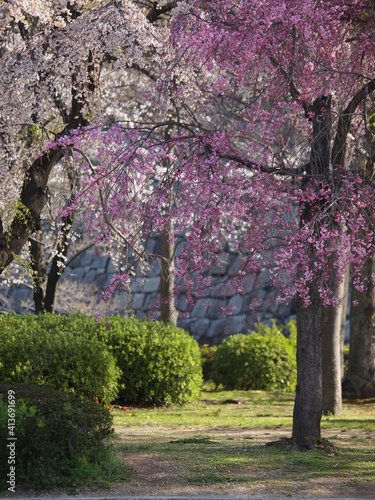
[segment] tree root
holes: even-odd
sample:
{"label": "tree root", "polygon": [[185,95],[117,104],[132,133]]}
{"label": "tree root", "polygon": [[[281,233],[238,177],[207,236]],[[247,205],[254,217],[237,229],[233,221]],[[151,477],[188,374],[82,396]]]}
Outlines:
{"label": "tree root", "polygon": [[306,451],[310,449],[323,449],[332,452],[339,452],[340,450],[339,448],[325,438],[316,439],[312,442],[301,443],[297,443],[291,438],[283,438],[279,440],[266,443],[265,446],[270,447],[284,448],[291,449],[295,449],[301,451]]}

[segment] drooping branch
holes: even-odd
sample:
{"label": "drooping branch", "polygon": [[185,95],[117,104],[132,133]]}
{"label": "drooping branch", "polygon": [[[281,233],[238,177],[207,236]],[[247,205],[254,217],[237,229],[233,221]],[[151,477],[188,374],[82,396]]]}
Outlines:
{"label": "drooping branch", "polygon": [[282,68],[276,59],[272,56],[270,56],[270,60],[274,67],[278,69],[285,79],[288,85],[290,94],[293,99],[293,100],[297,100],[300,96],[300,93],[295,84],[292,77],[292,72],[290,71],[289,73]]}
{"label": "drooping branch", "polygon": [[313,138],[311,146],[311,152],[308,173],[315,178],[323,178],[328,176],[329,168],[330,149],[331,137],[331,96],[318,96],[313,103],[311,107],[313,114]]}
{"label": "drooping branch", "polygon": [[[4,233],[0,232],[0,274],[13,260],[15,255],[19,254],[22,248],[33,232],[40,229],[40,216],[47,200],[47,188],[49,177],[53,167],[63,158],[64,152],[60,149],[48,151],[34,161],[26,175],[21,192],[16,215],[8,230]],[[79,93],[77,89],[72,89],[72,102],[70,114],[68,120],[68,125],[60,136],[67,134],[71,130],[89,123],[83,115],[84,107],[84,103],[80,98]],[[73,87],[74,85],[74,75],[73,77]]]}
{"label": "drooping branch", "polygon": [[[142,260],[143,252],[139,252],[118,229],[115,225],[111,223],[103,194],[103,192],[101,188],[98,189],[100,204],[105,222],[107,226],[111,231],[115,235],[124,242],[125,246],[132,249],[137,256],[138,260]],[[80,153],[87,163],[90,169],[92,174],[95,174],[95,169],[90,159],[81,149],[73,147],[72,150],[76,151],[76,152]],[[91,188],[96,184],[94,183]]]}
{"label": "drooping branch", "polygon": [[[34,161],[26,174],[18,203],[16,216],[6,232],[0,231],[0,273],[11,263],[15,255],[19,254],[23,246],[33,233],[40,228],[40,216],[47,199],[47,186],[50,174],[54,165],[63,158],[64,154],[62,148],[46,152]],[[64,128],[57,137],[64,136],[74,129],[88,125],[89,122],[85,115],[88,102],[87,94],[93,95],[97,86],[97,66],[91,53],[89,53],[86,65],[83,70],[87,72],[85,80],[82,82],[78,76],[80,72],[81,67],[73,67],[71,78],[71,101],[69,113],[54,85],[48,85],[48,75],[46,71],[38,71],[40,81],[47,84],[50,96],[64,122]],[[72,11],[72,20],[79,16]],[[71,8],[75,11],[76,5],[71,3]],[[32,50],[31,54],[32,58],[37,58]]]}

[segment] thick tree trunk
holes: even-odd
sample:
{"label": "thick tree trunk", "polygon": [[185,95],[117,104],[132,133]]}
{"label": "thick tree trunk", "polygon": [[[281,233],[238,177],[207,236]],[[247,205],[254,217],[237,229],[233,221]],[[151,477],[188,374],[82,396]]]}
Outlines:
{"label": "thick tree trunk", "polygon": [[[342,378],[341,373],[342,369],[341,362],[341,320],[343,309],[342,304],[335,307],[331,305],[323,309],[322,330],[322,409],[324,414],[340,415],[342,408],[342,391],[341,382]],[[344,298],[344,280],[335,287],[334,293],[336,297],[340,299]]]}
{"label": "thick tree trunk", "polygon": [[[178,312],[175,307],[174,292],[174,281],[175,257],[174,234],[174,225],[173,220],[169,219],[168,224],[161,236],[161,262],[160,285],[160,312],[162,321],[176,326],[178,317]],[[164,135],[165,140],[169,140],[175,128],[173,127],[167,130]],[[168,170],[170,167],[170,160],[166,158],[163,161],[164,167]],[[172,205],[173,195],[172,193],[170,202]]]}
{"label": "thick tree trunk", "polygon": [[321,437],[320,425],[322,413],[322,382],[321,357],[322,303],[318,291],[318,284],[314,283],[310,293],[311,303],[308,307],[304,307],[301,299],[297,297],[297,380],[296,395],[293,416],[293,426],[292,439],[302,449],[314,448],[315,440]]}
{"label": "thick tree trunk", "polygon": [[178,312],[175,307],[174,298],[174,277],[173,273],[174,267],[174,244],[169,240],[173,230],[172,222],[168,229],[170,234],[164,233],[162,234],[161,249],[161,262],[160,285],[160,306],[161,320],[166,323],[170,323],[175,326],[177,325]]}
{"label": "thick tree trunk", "polygon": [[[375,274],[375,255],[365,263],[363,274],[363,278],[368,280],[369,289],[367,294],[362,294],[353,289],[352,292],[352,300],[350,316],[350,341],[349,364],[348,374],[345,381],[345,392],[355,397],[364,398],[370,398],[375,397],[375,296],[374,298],[375,286],[374,278]],[[357,305],[353,305],[353,300],[359,301]]]}
{"label": "thick tree trunk", "polygon": [[18,211],[9,229],[4,233],[0,233],[0,274],[14,260],[14,255],[18,255],[33,232],[40,228],[40,214],[47,200],[47,185],[50,173],[53,167],[63,156],[63,152],[58,150],[44,153],[41,157],[35,160],[26,175],[21,193]]}
{"label": "thick tree trunk", "polygon": [[[293,426],[292,439],[301,449],[309,449],[314,447],[315,441],[321,437],[320,425],[322,413],[322,350],[321,346],[322,324],[322,313],[323,307],[319,292],[320,281],[318,276],[310,285],[309,296],[310,304],[305,308],[301,298],[297,295],[297,379],[296,396],[293,417]],[[329,177],[330,153],[331,101],[330,96],[318,96],[311,107],[313,126],[313,135],[309,165],[306,171],[307,175],[301,189],[306,189],[310,182],[318,181]],[[306,201],[301,208],[301,227],[313,221],[318,207]],[[309,249],[310,266],[313,270],[316,259],[313,247]],[[319,223],[315,223],[314,231],[319,235]]]}
{"label": "thick tree trunk", "polygon": [[31,266],[33,273],[33,296],[35,311],[36,315],[44,311],[45,301],[45,287],[47,264],[44,253],[43,236],[41,231],[38,231],[34,236],[29,239],[30,247],[29,251],[30,253]]}

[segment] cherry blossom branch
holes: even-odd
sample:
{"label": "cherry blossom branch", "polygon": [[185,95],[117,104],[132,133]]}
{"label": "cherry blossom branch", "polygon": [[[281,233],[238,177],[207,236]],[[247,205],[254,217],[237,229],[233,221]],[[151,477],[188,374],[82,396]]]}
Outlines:
{"label": "cherry blossom branch", "polygon": [[[130,241],[122,234],[120,230],[113,225],[109,219],[108,214],[103,196],[103,192],[101,188],[98,188],[100,203],[102,209],[104,220],[106,224],[118,238],[126,244],[128,248],[132,248],[132,249],[139,259],[142,259],[144,252],[138,252],[134,245],[132,245]],[[71,149],[81,154],[89,166],[92,173],[95,174],[95,169],[91,161],[88,157],[85,152],[80,149],[76,147],[72,147]],[[98,178],[95,183],[91,184],[90,189],[94,186],[93,185],[98,183]]]}

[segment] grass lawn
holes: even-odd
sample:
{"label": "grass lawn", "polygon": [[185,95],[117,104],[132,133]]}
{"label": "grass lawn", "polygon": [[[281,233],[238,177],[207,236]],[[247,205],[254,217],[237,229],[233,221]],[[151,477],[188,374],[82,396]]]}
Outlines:
{"label": "grass lawn", "polygon": [[[123,494],[165,495],[180,494],[283,495],[296,495],[375,496],[375,401],[368,401],[345,403],[341,417],[322,417],[322,435],[341,450],[319,449],[303,453],[287,447],[264,446],[269,442],[291,435],[294,394],[247,391],[220,392],[205,392],[199,401],[184,407],[149,409],[128,408],[114,410],[116,435],[113,441],[116,449],[130,467],[129,479],[126,486],[117,485],[113,487],[114,495],[118,486]],[[242,399],[244,404],[222,404],[227,399]]]}

